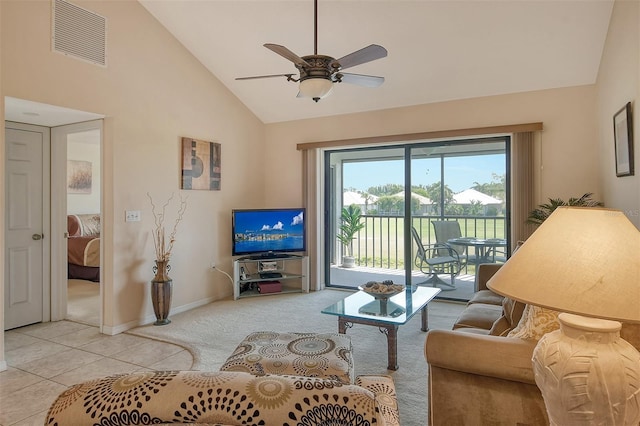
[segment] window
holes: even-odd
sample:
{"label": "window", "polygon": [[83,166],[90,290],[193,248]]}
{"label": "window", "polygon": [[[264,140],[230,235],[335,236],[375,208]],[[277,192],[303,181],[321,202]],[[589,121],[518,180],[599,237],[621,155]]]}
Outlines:
{"label": "window", "polygon": [[[509,137],[504,137],[435,142],[325,151],[325,167],[326,205],[328,209],[325,239],[325,273],[327,285],[342,287],[356,287],[370,281],[381,281],[389,279],[397,283],[424,281],[425,275],[413,263],[416,247],[411,238],[410,226],[416,227],[425,242],[436,242],[432,221],[437,220],[450,220],[459,222],[463,237],[508,239],[508,173]],[[342,209],[351,205],[357,206],[361,214],[360,221],[365,225],[354,236],[349,248],[339,241]],[[456,290],[441,293],[442,297],[467,301],[473,292],[475,265],[469,264],[456,279]],[[345,267],[342,260],[350,254],[355,258],[355,267]],[[499,259],[507,258],[504,253]]]}

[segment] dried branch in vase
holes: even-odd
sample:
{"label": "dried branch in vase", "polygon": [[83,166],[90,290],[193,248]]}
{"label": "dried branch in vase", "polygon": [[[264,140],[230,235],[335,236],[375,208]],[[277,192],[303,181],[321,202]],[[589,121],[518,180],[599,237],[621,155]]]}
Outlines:
{"label": "dried branch in vase", "polygon": [[170,258],[171,253],[175,239],[177,227],[183,218],[187,205],[187,199],[180,196],[180,205],[177,213],[177,217],[175,221],[171,232],[167,241],[165,234],[165,228],[164,224],[166,209],[174,197],[173,193],[159,211],[156,211],[156,206],[151,195],[147,193],[148,198],[150,199],[154,221],[153,237],[156,256],[156,261],[163,261],[168,262]]}

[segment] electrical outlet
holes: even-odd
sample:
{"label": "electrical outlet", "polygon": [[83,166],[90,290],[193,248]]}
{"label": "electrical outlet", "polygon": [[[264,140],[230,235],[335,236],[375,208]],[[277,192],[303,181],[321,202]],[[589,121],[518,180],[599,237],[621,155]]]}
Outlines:
{"label": "electrical outlet", "polygon": [[141,212],[138,210],[135,210],[131,211],[125,211],[125,221],[128,222],[139,222],[141,219]]}
{"label": "electrical outlet", "polygon": [[214,261],[211,262],[211,267],[212,269],[216,269],[216,262]]}

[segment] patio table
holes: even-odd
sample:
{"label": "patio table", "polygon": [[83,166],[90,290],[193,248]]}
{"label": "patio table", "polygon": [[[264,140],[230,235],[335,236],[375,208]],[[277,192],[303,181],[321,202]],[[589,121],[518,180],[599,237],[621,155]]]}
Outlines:
{"label": "patio table", "polygon": [[477,270],[478,265],[484,263],[495,263],[495,256],[492,249],[499,247],[506,247],[507,243],[506,239],[501,239],[497,238],[491,239],[484,239],[465,237],[460,238],[455,238],[447,240],[447,244],[458,245],[462,245],[468,247],[473,247],[475,252],[474,264]]}

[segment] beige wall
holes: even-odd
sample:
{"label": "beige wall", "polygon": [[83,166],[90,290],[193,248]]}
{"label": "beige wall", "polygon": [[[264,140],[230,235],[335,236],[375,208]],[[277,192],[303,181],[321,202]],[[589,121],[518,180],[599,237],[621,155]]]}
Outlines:
{"label": "beige wall", "polygon": [[[267,160],[279,173],[267,174],[265,181],[268,188],[283,180],[302,181],[302,169],[287,166],[300,161],[300,155],[289,149],[299,143],[466,128],[542,121],[545,126],[536,150],[537,203],[544,202],[549,198],[568,198],[592,192],[609,207],[625,211],[632,222],[640,229],[640,113],[636,110],[634,114],[636,176],[620,178],[615,177],[612,120],[613,114],[628,101],[634,102],[640,93],[640,2],[616,0],[597,84],[585,86],[463,100],[356,114],[267,125]],[[299,184],[293,193],[278,193],[268,201],[274,205],[289,203],[301,196],[302,190]]]}
{"label": "beige wall", "polygon": [[[584,86],[464,100],[342,116],[267,125],[267,159],[270,164],[290,164],[296,160],[290,149],[298,143],[375,136],[492,126],[543,121],[544,129],[537,151],[536,163],[537,167],[538,201],[542,202],[551,197],[567,198],[593,191],[598,198],[601,194],[595,118],[595,85]],[[294,170],[288,169],[287,180],[298,182],[301,178],[301,169]],[[278,174],[266,175],[267,186],[275,185],[275,180],[283,178]],[[271,199],[273,203],[288,202],[293,194],[281,194],[280,199]],[[285,167],[274,166],[279,171]],[[287,155],[280,155],[283,150]]]}
{"label": "beige wall", "polygon": [[[294,200],[302,198],[302,173],[301,160],[301,153],[292,150],[298,143],[337,140],[377,136],[406,134],[445,130],[474,128],[534,122],[543,122],[544,129],[536,140],[535,177],[536,197],[538,204],[552,197],[568,198],[592,191],[598,198],[601,192],[597,146],[595,115],[595,85],[586,86],[464,100],[356,114],[267,125],[266,152],[266,161],[277,173],[267,173],[264,178],[267,188],[276,187],[283,181],[299,183],[288,191],[274,192],[267,202],[273,205],[286,205],[295,204]],[[318,239],[312,234],[309,241],[309,249],[312,256],[320,253]],[[316,277],[321,282],[323,273],[311,264],[312,288]]]}
{"label": "beige wall", "polygon": [[[637,101],[640,91],[640,3],[636,1],[616,1],[612,14],[609,30],[600,67],[597,84],[597,120],[599,125],[598,140],[598,153],[602,159],[601,178],[606,205],[623,210],[639,229],[640,227],[640,110]],[[632,102],[635,157],[635,176],[616,177],[614,153],[613,115],[628,102]]]}
{"label": "beige wall", "polygon": [[[103,147],[103,183],[105,264],[105,331],[116,332],[137,325],[141,319],[153,317],[149,291],[154,255],[150,234],[153,224],[147,192],[158,202],[180,192],[188,197],[188,209],[179,228],[171,262],[174,285],[173,307],[177,310],[230,295],[233,290],[227,277],[210,269],[211,261],[215,259],[221,269],[231,272],[230,239],[231,208],[263,205],[264,196],[259,183],[264,170],[263,153],[264,125],[178,43],[153,17],[134,0],[73,2],[108,18],[108,66],[103,68],[51,52],[50,45],[51,2],[46,0],[32,1],[1,1],[2,95],[46,103],[105,115]],[[181,135],[222,143],[222,191],[180,191],[180,139]],[[124,223],[124,210],[142,210],[142,222]],[[172,224],[177,206],[167,208],[167,223]]]}

